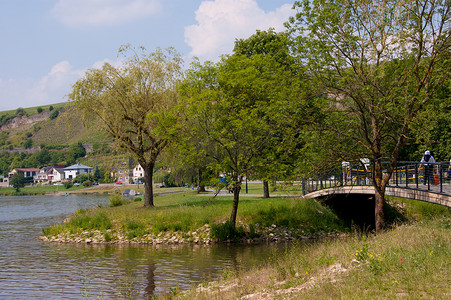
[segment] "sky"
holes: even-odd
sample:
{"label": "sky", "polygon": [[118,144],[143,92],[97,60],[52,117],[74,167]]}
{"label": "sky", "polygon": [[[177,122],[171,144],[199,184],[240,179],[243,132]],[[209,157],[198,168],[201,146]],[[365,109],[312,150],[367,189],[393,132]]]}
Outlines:
{"label": "sky", "polygon": [[218,61],[221,54],[231,54],[235,39],[245,39],[259,30],[267,30],[272,27],[276,31],[285,30],[283,25],[294,12],[292,8],[293,1],[283,0],[104,0],[0,0],[0,111],[66,102],[72,86],[89,68],[100,68],[105,62],[114,63],[119,60],[117,53],[120,46],[130,44],[135,47],[144,46],[149,53],[158,48],[174,47],[183,57],[186,65],[196,56],[202,61]]}

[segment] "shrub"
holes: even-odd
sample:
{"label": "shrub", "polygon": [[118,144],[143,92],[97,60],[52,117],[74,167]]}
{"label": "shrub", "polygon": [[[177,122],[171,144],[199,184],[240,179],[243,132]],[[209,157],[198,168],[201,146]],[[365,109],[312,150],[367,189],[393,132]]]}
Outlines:
{"label": "shrub", "polygon": [[106,232],[105,231],[104,236],[106,242],[110,242],[112,240],[112,236],[110,232]]}
{"label": "shrub", "polygon": [[109,206],[112,207],[120,206],[124,204],[125,202],[122,197],[117,191],[116,193],[115,193],[109,197]]}
{"label": "shrub", "polygon": [[19,117],[26,115],[26,113],[24,109],[20,107],[16,110],[16,111],[15,115]]}
{"label": "shrub", "polygon": [[58,110],[54,110],[56,111],[53,111],[49,118],[52,120],[56,118],[59,114]]}
{"label": "shrub", "polygon": [[55,108],[51,105],[50,104],[49,111],[51,111]]}
{"label": "shrub", "polygon": [[26,149],[30,149],[32,147],[33,143],[32,139],[27,139],[23,144],[24,148]]}
{"label": "shrub", "polygon": [[242,226],[237,227],[229,220],[228,219],[225,223],[217,224],[212,224],[210,232],[210,237],[214,239],[218,239],[220,241],[225,241],[229,240],[234,241],[238,240],[243,237],[244,237],[245,234],[244,229]]}
{"label": "shrub", "polygon": [[91,186],[92,186],[92,182],[89,180],[87,180],[83,182],[82,185],[86,187]]}
{"label": "shrub", "polygon": [[71,188],[73,185],[73,183],[69,181],[65,182],[63,182],[64,187],[67,189]]}
{"label": "shrub", "polygon": [[38,113],[42,113],[43,110],[42,107],[38,107],[37,110]]}

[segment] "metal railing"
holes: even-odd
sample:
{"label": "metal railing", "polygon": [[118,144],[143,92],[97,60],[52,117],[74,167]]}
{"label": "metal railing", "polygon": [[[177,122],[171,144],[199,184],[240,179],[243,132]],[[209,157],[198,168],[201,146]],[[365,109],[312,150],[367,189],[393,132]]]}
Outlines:
{"label": "metal railing", "polygon": [[[419,162],[401,161],[396,166],[389,181],[388,186],[392,186],[414,189],[418,189],[447,194],[451,194],[451,179],[448,175],[448,171],[450,166],[450,162],[441,162],[429,164],[429,166]],[[371,168],[369,164],[359,164],[343,163],[342,167],[331,170],[319,176],[305,180],[302,184],[302,191],[303,195],[315,191],[328,188],[343,186],[369,186],[373,185],[371,175]]]}

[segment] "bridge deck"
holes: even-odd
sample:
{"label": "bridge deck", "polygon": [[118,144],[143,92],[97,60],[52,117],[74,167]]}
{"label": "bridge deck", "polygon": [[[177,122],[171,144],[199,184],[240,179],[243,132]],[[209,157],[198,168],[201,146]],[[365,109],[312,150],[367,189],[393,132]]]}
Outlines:
{"label": "bridge deck", "polygon": [[[441,188],[443,192],[440,192],[440,185],[430,185],[429,190],[427,185],[419,184],[417,189],[416,184],[409,184],[407,187],[405,184],[396,186],[391,185],[386,187],[386,196],[392,196],[406,198],[428,202],[451,207],[451,184],[443,184]],[[314,191],[303,196],[305,197],[313,198],[336,194],[374,194],[374,187],[367,185],[355,185],[351,186],[336,186]]]}

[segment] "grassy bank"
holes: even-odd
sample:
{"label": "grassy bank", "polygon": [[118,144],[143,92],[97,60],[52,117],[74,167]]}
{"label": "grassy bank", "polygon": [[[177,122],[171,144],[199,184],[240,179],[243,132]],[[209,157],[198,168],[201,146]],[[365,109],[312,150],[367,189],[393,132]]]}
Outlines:
{"label": "grassy bank", "polygon": [[243,297],[250,299],[373,299],[402,298],[417,299],[421,298],[440,299],[448,299],[451,295],[449,288],[451,275],[451,226],[450,209],[430,204],[413,201],[405,201],[397,199],[395,202],[404,204],[402,208],[406,214],[414,216],[417,221],[399,225],[379,235],[364,235],[356,232],[345,239],[323,240],[308,246],[296,246],[284,255],[269,258],[266,266],[243,273],[224,273],[222,281],[206,283],[192,290],[162,297],[166,299],[238,299]]}
{"label": "grassy bank", "polygon": [[17,193],[13,187],[0,187],[0,196],[17,196],[36,195],[40,195],[60,193],[69,193],[78,191],[86,188],[82,186],[73,186],[67,190],[64,186],[27,186],[19,189],[21,190]]}
{"label": "grassy bank", "polygon": [[[124,185],[104,184],[96,186],[86,187],[82,185],[78,186],[73,186],[67,189],[63,186],[55,186],[51,185],[41,186],[38,185],[34,186],[28,186],[21,188],[17,193],[13,187],[0,187],[0,196],[19,196],[34,195],[57,194],[66,194],[64,193],[73,194],[112,194],[116,192],[123,193],[127,189],[133,189],[142,194],[144,193],[144,185]],[[154,189],[154,193],[158,194],[161,193],[166,193],[177,192],[186,190],[186,188],[174,187],[176,188],[168,188],[160,189],[155,186]]]}
{"label": "grassy bank", "polygon": [[156,196],[154,200],[156,207],[152,208],[142,208],[142,202],[129,202],[125,205],[114,207],[104,207],[88,210],[80,210],[64,224],[57,224],[43,231],[44,236],[51,240],[65,241],[112,242],[126,242],[130,241],[150,243],[211,242],[217,240],[244,239],[257,241],[262,238],[269,238],[277,240],[322,236],[347,230],[342,223],[330,209],[311,199],[277,198],[266,199],[258,197],[241,197],[237,222],[238,228],[233,232],[224,222],[229,219],[232,206],[231,197],[219,197],[211,201],[209,197],[190,192]]}

